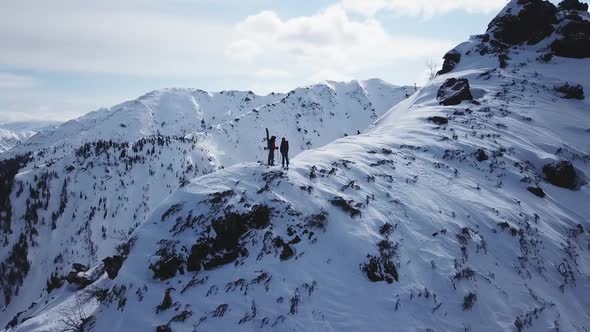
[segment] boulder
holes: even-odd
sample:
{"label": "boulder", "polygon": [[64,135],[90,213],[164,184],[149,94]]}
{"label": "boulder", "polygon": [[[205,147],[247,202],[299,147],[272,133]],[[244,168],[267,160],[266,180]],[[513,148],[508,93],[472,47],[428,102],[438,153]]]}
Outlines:
{"label": "boulder", "polygon": [[437,76],[445,74],[451,72],[461,60],[461,54],[456,50],[454,49],[448,52],[443,56],[444,62],[441,70],[437,72]]}
{"label": "boulder", "polygon": [[[489,25],[487,31],[493,34],[497,41],[510,45],[518,45],[524,43],[531,45],[536,44],[552,34],[555,30],[553,24],[557,23],[556,13],[558,12],[556,7],[548,1],[540,0],[513,0],[508,6],[507,11],[493,19]],[[513,14],[512,10],[516,4],[521,7],[517,14]]]}
{"label": "boulder", "polygon": [[122,256],[118,255],[113,255],[115,256],[110,256],[103,259],[103,262],[104,268],[107,274],[110,279],[115,279],[117,276],[119,271],[122,266],[124,259]]}
{"label": "boulder", "polygon": [[555,88],[556,92],[557,92],[559,97],[561,98],[568,99],[574,99],[583,100],[584,98],[584,92],[583,87],[579,84],[573,85],[569,85],[569,83],[566,83],[563,85]]}
{"label": "boulder", "polygon": [[158,327],[157,325],[156,332],[172,332],[172,330],[170,326],[168,325],[159,325]]}
{"label": "boulder", "polygon": [[167,257],[161,257],[159,261],[149,267],[154,272],[154,278],[158,279],[163,280],[169,279],[176,276],[176,272],[180,269],[183,262],[182,259],[174,255]]}
{"label": "boulder", "polygon": [[426,119],[430,122],[432,122],[438,125],[441,125],[448,124],[448,119],[444,117],[438,116],[431,116],[433,117],[429,117]]}
{"label": "boulder", "polygon": [[442,84],[437,93],[437,99],[439,99],[441,105],[447,106],[452,105],[456,105],[460,104],[463,100],[473,100],[473,97],[470,91],[469,83],[467,79],[463,78],[458,79],[454,78],[448,79]]}
{"label": "boulder", "polygon": [[577,177],[575,169],[570,161],[562,161],[557,163],[551,163],[544,165],[542,170],[545,180],[554,185],[560,187],[568,189],[575,189],[577,182]]}
{"label": "boulder", "polygon": [[489,159],[489,158],[483,149],[482,150],[481,148],[476,151],[475,156],[477,161],[481,162]]}
{"label": "boulder", "polygon": [[588,4],[584,3],[579,2],[581,1],[575,0],[564,0],[559,3],[558,8],[560,10],[569,10],[584,11],[588,11]]}
{"label": "boulder", "polygon": [[543,198],[546,196],[545,193],[542,188],[538,187],[528,187],[527,190],[533,194],[541,198]]}

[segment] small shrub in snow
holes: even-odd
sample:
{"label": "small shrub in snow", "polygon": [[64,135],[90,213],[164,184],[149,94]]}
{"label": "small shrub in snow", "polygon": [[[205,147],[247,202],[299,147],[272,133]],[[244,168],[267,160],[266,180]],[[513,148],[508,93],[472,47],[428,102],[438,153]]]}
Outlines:
{"label": "small shrub in snow", "polygon": [[306,225],[307,227],[312,228],[316,228],[321,230],[325,232],[327,224],[328,223],[327,218],[328,213],[324,211],[323,211],[319,213],[311,216],[307,218]]}
{"label": "small shrub in snow", "polygon": [[388,236],[392,234],[395,228],[394,227],[391,223],[387,222],[380,227],[379,232],[380,234],[384,236]]}
{"label": "small shrub in snow", "polygon": [[355,202],[351,200],[347,201],[341,197],[334,197],[330,202],[335,206],[340,208],[344,211],[350,214],[351,217],[356,217],[354,216],[360,215],[361,211],[352,205]]}

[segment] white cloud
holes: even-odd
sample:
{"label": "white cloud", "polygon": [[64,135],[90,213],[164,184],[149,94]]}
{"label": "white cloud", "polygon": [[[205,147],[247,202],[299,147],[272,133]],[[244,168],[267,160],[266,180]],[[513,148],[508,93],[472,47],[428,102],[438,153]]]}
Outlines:
{"label": "white cloud", "polygon": [[497,11],[507,4],[507,0],[410,0],[342,0],[342,5],[349,11],[369,16],[372,16],[380,11],[385,11],[402,16],[418,16],[426,18],[441,14],[445,14],[454,11],[462,11],[470,13],[488,13]]}
{"label": "white cloud", "polygon": [[35,78],[30,76],[13,74],[12,73],[0,72],[0,89],[5,88],[3,89],[10,88],[30,88],[34,86],[36,82]]}
{"label": "white cloud", "polygon": [[257,70],[255,74],[257,77],[265,79],[282,79],[290,77],[291,75],[290,73],[284,70],[271,68],[262,68],[264,69]]}
{"label": "white cloud", "polygon": [[256,43],[250,40],[239,40],[232,43],[226,48],[225,55],[231,58],[237,59],[239,60],[250,61],[254,59],[262,53],[261,47]]}
{"label": "white cloud", "polygon": [[195,21],[176,15],[172,16],[152,10],[141,10],[154,2],[146,1],[145,6],[132,6],[135,0],[117,2],[109,0],[81,4],[72,0],[61,0],[42,2],[28,0],[0,2],[0,38],[3,47],[0,56],[0,67],[23,68],[73,72],[126,74],[140,76],[183,76],[212,74],[224,68],[222,57],[233,27],[228,24]]}
{"label": "white cloud", "polygon": [[[254,58],[246,57],[250,66],[271,67],[291,74],[295,77],[304,77],[309,83],[325,79],[344,79],[359,76],[373,68],[381,68],[398,61],[425,57],[438,57],[453,46],[453,42],[416,36],[396,35],[387,32],[378,20],[371,18],[353,19],[342,6],[335,5],[327,8],[313,15],[284,19],[271,11],[264,11],[248,17],[235,26],[237,37],[226,52],[232,60],[239,61],[239,53],[235,52],[237,45],[250,45],[244,49],[257,49],[257,54]],[[247,55],[252,54],[246,50]]]}

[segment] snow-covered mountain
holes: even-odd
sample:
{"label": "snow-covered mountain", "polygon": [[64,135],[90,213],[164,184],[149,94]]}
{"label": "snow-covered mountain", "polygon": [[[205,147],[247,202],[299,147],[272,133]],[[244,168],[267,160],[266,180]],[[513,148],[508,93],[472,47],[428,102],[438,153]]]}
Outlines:
{"label": "snow-covered mountain", "polygon": [[8,150],[39,132],[53,128],[54,128],[60,123],[56,122],[35,121],[37,122],[22,122],[0,123],[0,153],[4,152]]}
{"label": "snow-covered mountain", "polygon": [[[44,331],[69,327],[91,331],[327,331],[440,331],[587,331],[590,327],[590,206],[590,104],[583,94],[590,89],[590,17],[587,6],[575,0],[562,1],[558,7],[542,0],[511,0],[482,35],[475,36],[445,55],[445,64],[438,77],[380,117],[368,130],[298,154],[288,171],[251,162],[240,163],[194,179],[165,198],[127,238],[99,264],[58,271],[46,286],[53,289],[11,320],[6,330]],[[188,135],[194,154],[200,141],[219,141],[220,131],[240,128],[251,119],[265,114],[263,105],[254,112],[244,112],[238,121],[214,124],[204,135]],[[8,262],[31,269],[40,264],[29,251],[29,233],[13,232],[18,241]],[[331,120],[321,117],[329,128],[344,126],[342,112]],[[71,259],[75,259],[77,247],[70,245]],[[230,139],[219,148],[231,150]],[[72,243],[89,243],[74,236]],[[27,156],[11,164],[25,164]],[[287,102],[296,92],[280,98]],[[104,151],[94,146],[83,151]],[[136,173],[124,180],[139,180]],[[306,125],[318,125],[317,121],[306,121]]]}
{"label": "snow-covered mountain", "polygon": [[27,139],[35,134],[35,132],[29,131],[22,131],[16,132],[7,130],[0,128],[0,153],[4,152],[10,149],[16,145]]}
{"label": "snow-covered mountain", "polygon": [[289,93],[258,96],[251,92],[227,91],[212,93],[191,89],[168,89],[151,92],[133,101],[97,111],[67,122],[57,128],[43,131],[0,156],[0,178],[4,186],[0,193],[0,226],[2,230],[0,257],[0,286],[2,290],[0,323],[3,327],[17,313],[60,284],[60,278],[68,274],[74,262],[90,266],[97,265],[103,258],[115,254],[117,246],[126,242],[133,231],[164,198],[191,179],[238,162],[264,160],[264,127],[278,136],[279,131],[291,140],[291,155],[313,147],[324,145],[348,133],[354,133],[365,128],[394,105],[414,92],[414,87],[399,87],[377,80],[344,82],[328,82],[297,89]]}

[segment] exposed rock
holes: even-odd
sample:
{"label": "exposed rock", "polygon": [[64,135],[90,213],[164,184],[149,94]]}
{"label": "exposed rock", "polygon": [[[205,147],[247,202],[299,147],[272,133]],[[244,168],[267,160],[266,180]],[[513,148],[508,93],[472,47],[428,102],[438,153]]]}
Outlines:
{"label": "exposed rock", "polygon": [[169,279],[175,276],[178,270],[180,269],[183,262],[181,258],[173,255],[168,257],[163,257],[158,261],[154,264],[149,267],[154,272],[154,278],[158,279],[163,280]]}
{"label": "exposed rock", "polygon": [[89,268],[87,266],[80,263],[74,263],[72,266],[73,271],[78,272],[84,272],[88,271]]}
{"label": "exposed rock", "polygon": [[584,3],[579,2],[581,1],[575,0],[564,0],[559,3],[558,8],[560,10],[571,10],[584,11],[588,11],[588,4]]}
{"label": "exposed rock", "polygon": [[353,206],[354,201],[350,200],[351,201],[347,201],[343,198],[338,196],[329,201],[333,204],[332,205],[336,206],[340,208],[344,211],[350,214],[351,218],[361,214],[360,210]]}
{"label": "exposed rock", "polygon": [[575,189],[577,182],[577,178],[575,169],[570,161],[562,161],[557,163],[550,163],[543,166],[543,170],[544,178],[550,183],[556,186],[569,189]]}
{"label": "exposed rock", "polygon": [[460,104],[463,100],[473,100],[473,97],[470,91],[469,83],[467,79],[463,78],[459,79],[453,78],[448,79],[442,84],[437,93],[437,97],[440,101],[440,104],[446,106],[452,105],[456,105]]}
{"label": "exposed rock", "polygon": [[172,330],[170,326],[168,325],[159,325],[158,327],[157,325],[156,332],[172,332]]}
{"label": "exposed rock", "polygon": [[537,196],[541,198],[543,198],[546,196],[545,193],[542,188],[538,187],[528,187],[527,190]]}
{"label": "exposed rock", "polygon": [[275,248],[281,248],[282,250],[280,256],[281,261],[287,260],[293,256],[294,254],[294,250],[286,243],[285,243],[281,237],[277,237],[273,240]]}
{"label": "exposed rock", "polygon": [[124,261],[123,257],[119,255],[113,255],[115,256],[110,256],[103,259],[104,268],[107,274],[110,279],[115,279],[117,276],[120,269],[121,268]]}
{"label": "exposed rock", "polygon": [[362,270],[366,273],[367,276],[370,281],[375,282],[385,281],[390,284],[394,281],[398,281],[398,274],[394,264],[391,260],[373,256],[369,255],[369,261],[362,266]]}
{"label": "exposed rock", "polygon": [[555,41],[551,44],[551,50],[558,56],[570,58],[586,58],[590,57],[590,22],[589,22],[578,17],[573,16],[557,30],[563,36]]}
{"label": "exposed rock", "polygon": [[240,243],[240,238],[248,231],[252,229],[262,229],[266,227],[270,224],[270,208],[266,206],[255,205],[249,213],[241,214],[230,212],[221,218],[217,219],[212,222],[212,227],[216,234],[215,238],[208,238],[199,240],[196,244],[191,247],[191,251],[187,259],[187,271],[199,271],[201,267],[207,270],[232,262],[247,252]]}
{"label": "exposed rock", "polygon": [[157,306],[156,311],[158,314],[160,311],[164,311],[168,309],[172,306],[172,298],[170,292],[175,288],[170,288],[166,289],[164,297],[161,303]]}
{"label": "exposed rock", "polygon": [[76,285],[80,287],[80,288],[84,288],[93,283],[93,280],[92,280],[82,272],[70,271],[66,277],[66,281],[68,281],[68,283]]}
{"label": "exposed rock", "polygon": [[511,8],[505,13],[494,18],[488,26],[488,32],[493,33],[494,37],[500,42],[510,45],[516,45],[524,43],[531,45],[536,44],[553,33],[554,29],[553,24],[557,23],[557,9],[553,4],[548,1],[540,0],[519,0],[515,2],[522,7],[516,16],[510,12]]}
{"label": "exposed rock", "polygon": [[428,117],[427,120],[434,123],[438,125],[443,125],[448,123],[448,119],[444,117],[436,116],[431,116],[433,117]]}
{"label": "exposed rock", "polygon": [[55,272],[51,274],[46,283],[46,288],[48,293],[51,293],[54,289],[58,289],[59,288],[63,285],[64,279],[60,276],[59,276],[57,272]]}
{"label": "exposed rock", "polygon": [[569,85],[569,83],[565,83],[564,85],[554,88],[558,92],[558,96],[561,98],[570,99],[574,99],[583,100],[584,98],[584,92],[583,87],[579,84],[573,85]]}
{"label": "exposed rock", "polygon": [[444,61],[442,68],[438,73],[437,71],[437,76],[445,74],[451,72],[461,60],[461,55],[457,50],[453,49],[445,54],[443,57]]}
{"label": "exposed rock", "polygon": [[510,60],[510,57],[505,53],[501,53],[498,55],[498,59],[500,68],[504,69],[505,68],[508,66],[508,60]]}
{"label": "exposed rock", "polygon": [[199,243],[191,246],[191,252],[187,260],[187,270],[191,272],[200,271],[202,262],[207,256],[211,250],[210,245],[206,243]]}
{"label": "exposed rock", "polygon": [[477,161],[481,162],[489,159],[489,158],[483,149],[482,150],[481,148],[476,151],[475,156]]}

